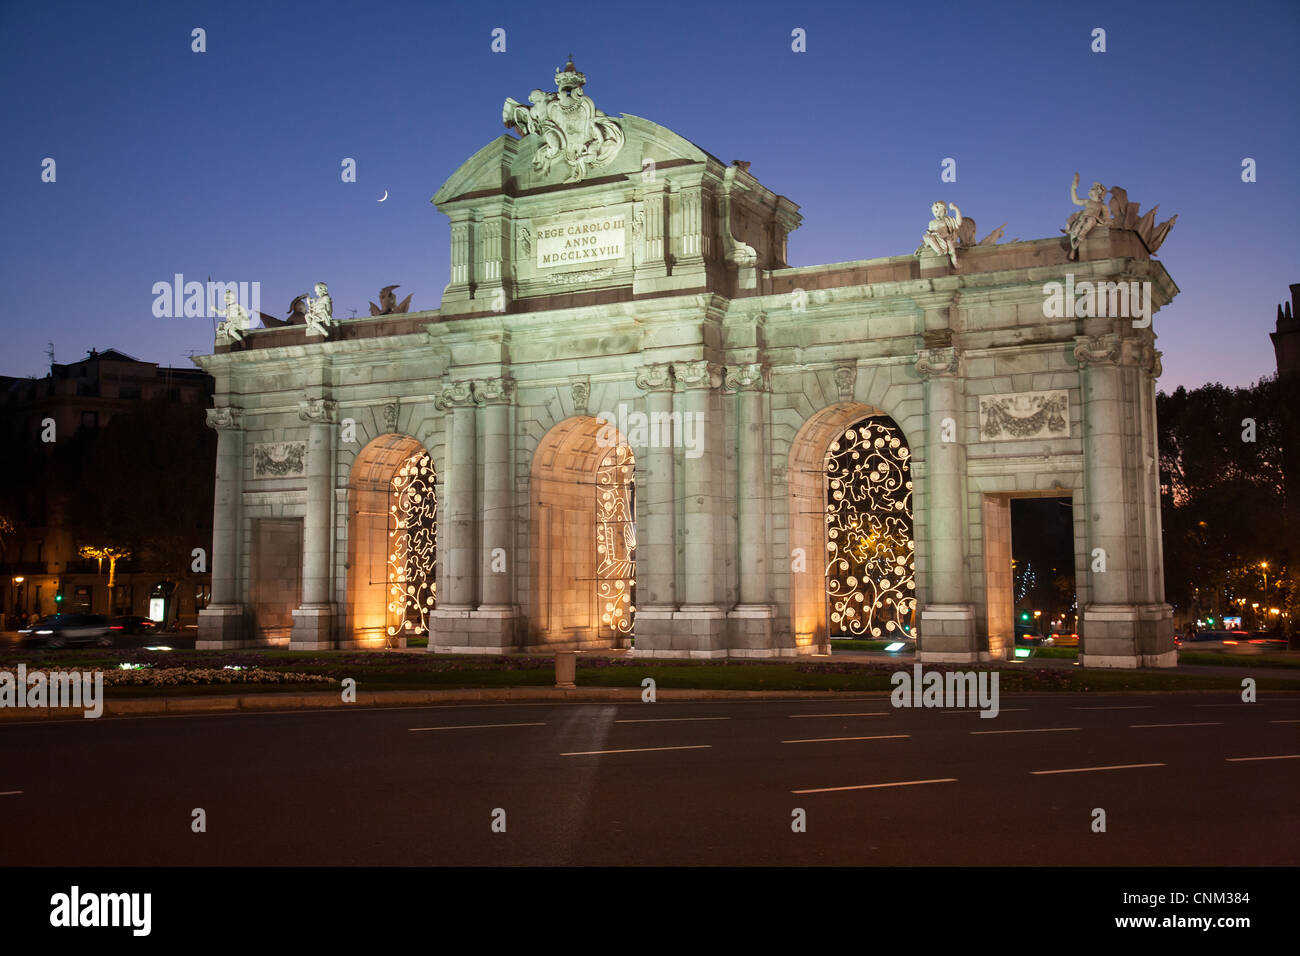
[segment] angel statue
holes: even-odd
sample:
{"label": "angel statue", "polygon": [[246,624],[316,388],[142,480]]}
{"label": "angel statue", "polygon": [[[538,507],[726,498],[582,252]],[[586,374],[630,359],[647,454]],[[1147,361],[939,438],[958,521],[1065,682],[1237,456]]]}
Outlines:
{"label": "angel statue", "polygon": [[307,335],[328,336],[329,330],[337,324],[332,315],[332,299],[328,293],[327,285],[323,282],[317,282],[314,287],[316,297],[304,296],[307,306],[305,317],[307,325]]}
{"label": "angel statue", "polygon": [[234,290],[226,289],[225,294],[225,308],[215,310],[217,314],[224,317],[224,321],[218,323],[216,330],[218,341],[224,338],[226,342],[234,341],[242,341],[245,333],[251,328],[251,315],[237,300]]}
{"label": "angel statue", "polygon": [[[918,248],[917,255],[927,247],[936,254],[948,257],[953,268],[957,270],[957,246],[962,237],[963,232],[972,230],[963,230],[963,218],[956,204],[946,204],[941,201],[937,201],[931,206],[933,218],[922,238],[922,246]],[[946,209],[951,209],[953,216],[945,215]]]}
{"label": "angel statue", "polygon": [[1077,190],[1081,176],[1076,172],[1073,177],[1071,188],[1071,199],[1074,204],[1083,208],[1075,212],[1069,217],[1066,229],[1060,230],[1068,236],[1070,244],[1069,259],[1077,259],[1079,245],[1095,226],[1108,224],[1110,220],[1109,210],[1105,202],[1106,188],[1099,182],[1093,183],[1086,201],[1078,199]]}

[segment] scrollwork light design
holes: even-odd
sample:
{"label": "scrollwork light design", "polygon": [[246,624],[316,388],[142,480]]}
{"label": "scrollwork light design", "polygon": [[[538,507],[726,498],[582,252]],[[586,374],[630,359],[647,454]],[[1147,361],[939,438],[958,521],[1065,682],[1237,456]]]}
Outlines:
{"label": "scrollwork light design", "polygon": [[387,634],[393,636],[401,632],[427,634],[429,613],[436,605],[436,506],[435,477],[430,456],[421,450],[405,460],[399,467],[391,480],[391,492],[388,571],[389,593]]}
{"label": "scrollwork light design", "polygon": [[832,636],[900,637],[906,634],[915,610],[915,547],[911,496],[910,453],[900,429],[887,417],[870,417],[845,430],[829,447],[825,460],[827,490],[826,515],[828,630]]}
{"label": "scrollwork light design", "polygon": [[634,454],[629,446],[620,443],[609,450],[596,471],[596,581],[598,606],[602,628],[611,632],[618,638],[632,635],[635,609],[635,556],[636,550],[634,480]]}

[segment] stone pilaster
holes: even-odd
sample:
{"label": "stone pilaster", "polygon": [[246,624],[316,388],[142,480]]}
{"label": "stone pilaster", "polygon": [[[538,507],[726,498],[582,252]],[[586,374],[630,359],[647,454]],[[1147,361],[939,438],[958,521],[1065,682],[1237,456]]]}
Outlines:
{"label": "stone pilaster", "polygon": [[674,382],[684,430],[689,422],[701,439],[698,451],[683,448],[682,460],[684,500],[682,510],[683,561],[681,603],[675,614],[671,654],[662,656],[695,657],[726,657],[726,613],[718,604],[720,585],[717,571],[714,519],[716,507],[714,477],[714,455],[721,439],[721,424],[714,414],[714,397],[723,380],[723,366],[704,360],[673,362]]}
{"label": "stone pilaster", "polygon": [[513,644],[517,612],[515,607],[513,585],[517,566],[514,534],[514,511],[511,492],[510,414],[514,393],[514,382],[508,377],[475,381],[474,389],[482,410],[483,459],[480,488],[481,515],[480,580],[481,584],[480,605],[470,616],[472,630],[485,647],[506,650]]}
{"label": "stone pilaster", "polygon": [[335,646],[334,624],[336,615],[331,597],[333,482],[337,404],[333,401],[318,397],[299,402],[299,419],[309,423],[307,459],[307,490],[303,529],[303,568],[302,605],[293,611],[293,624],[289,647],[293,650],[315,650]]}
{"label": "stone pilaster", "polygon": [[239,598],[238,563],[240,540],[244,437],[242,426],[242,408],[227,405],[207,410],[205,423],[216,430],[218,435],[214,503],[214,528],[211,560],[212,582],[212,600],[208,607],[199,612],[199,622],[196,649],[223,649],[243,646],[247,639],[245,607]]}
{"label": "stone pilaster", "polygon": [[[636,466],[637,590],[634,654],[638,656],[661,654],[672,650],[673,617],[677,609],[676,574],[676,505],[673,446],[681,437],[671,434],[672,415],[674,381],[670,364],[644,366],[636,375],[637,387],[646,392],[647,411],[653,432],[662,439],[637,452]],[[671,436],[667,444],[661,440]]]}
{"label": "stone pilaster", "polygon": [[922,661],[972,662],[988,657],[977,645],[973,603],[970,599],[966,559],[966,537],[965,450],[963,438],[964,398],[960,351],[952,346],[920,349],[915,367],[925,381],[926,424],[925,509],[926,600],[920,611],[918,654]]}
{"label": "stone pilaster", "polygon": [[772,652],[772,633],[775,611],[771,598],[770,558],[768,536],[769,474],[766,466],[766,423],[765,400],[770,388],[770,373],[760,362],[727,367],[724,382],[726,390],[737,394],[738,416],[737,479],[739,602],[729,613],[729,648],[731,656],[769,656]]}
{"label": "stone pilaster", "polygon": [[1172,609],[1163,601],[1163,587],[1131,566],[1130,555],[1144,552],[1155,534],[1158,548],[1159,524],[1149,505],[1150,490],[1143,485],[1155,480],[1155,461],[1143,461],[1154,454],[1154,416],[1133,415],[1133,407],[1141,407],[1142,392],[1152,390],[1151,376],[1158,373],[1159,355],[1143,337],[1124,338],[1116,334],[1076,337],[1074,354],[1080,368],[1083,403],[1088,596],[1080,612],[1080,663],[1084,666],[1134,667],[1141,666],[1176,666],[1177,656],[1172,637]]}

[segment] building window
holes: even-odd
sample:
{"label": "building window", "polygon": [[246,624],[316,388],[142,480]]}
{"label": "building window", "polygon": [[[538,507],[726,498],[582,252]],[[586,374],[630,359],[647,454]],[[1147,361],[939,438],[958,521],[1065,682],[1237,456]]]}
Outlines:
{"label": "building window", "polygon": [[140,386],[124,386],[119,388],[118,393],[118,398],[126,400],[140,400],[142,393]]}

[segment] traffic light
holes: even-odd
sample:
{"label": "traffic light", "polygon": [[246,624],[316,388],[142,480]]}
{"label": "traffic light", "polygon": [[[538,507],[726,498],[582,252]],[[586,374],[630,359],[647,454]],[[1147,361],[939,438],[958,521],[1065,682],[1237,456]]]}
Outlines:
{"label": "traffic light", "polygon": [[1021,612],[1021,621],[1028,621],[1030,617],[1029,612]]}
{"label": "traffic light", "polygon": [[58,592],[55,596],[55,600],[56,604],[61,604],[63,600],[63,594]]}

